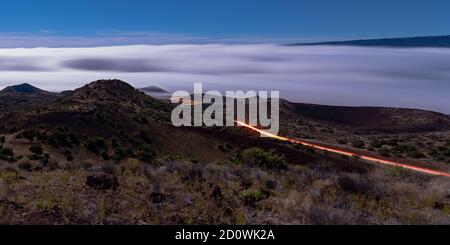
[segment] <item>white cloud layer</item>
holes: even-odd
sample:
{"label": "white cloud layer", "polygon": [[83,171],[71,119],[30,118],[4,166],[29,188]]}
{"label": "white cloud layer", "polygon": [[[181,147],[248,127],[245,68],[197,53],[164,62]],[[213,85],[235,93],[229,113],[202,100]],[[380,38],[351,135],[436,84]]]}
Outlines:
{"label": "white cloud layer", "polygon": [[169,90],[185,89],[192,90],[192,82],[202,81],[207,89],[228,90],[244,89],[265,90],[280,90],[282,97],[294,101],[338,105],[362,105],[407,107],[427,109],[450,113],[449,95],[450,91],[450,49],[425,48],[409,49],[347,47],[325,46],[300,46],[296,47],[271,45],[231,45],[206,44],[202,45],[145,45],[89,48],[62,48],[0,49],[0,85],[5,86],[21,82],[28,82],[45,89],[54,90],[72,89],[90,81],[102,78],[120,78],[136,86],[158,85]]}

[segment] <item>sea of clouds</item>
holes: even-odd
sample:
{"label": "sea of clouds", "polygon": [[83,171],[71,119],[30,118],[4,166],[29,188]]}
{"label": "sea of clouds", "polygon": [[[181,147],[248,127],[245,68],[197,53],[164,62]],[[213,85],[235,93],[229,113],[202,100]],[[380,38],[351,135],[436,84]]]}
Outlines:
{"label": "sea of clouds", "polygon": [[86,48],[34,48],[0,49],[0,87],[26,82],[50,91],[59,91],[76,88],[90,81],[105,78],[117,78],[128,82],[137,87],[156,85],[170,91],[182,89],[192,91],[194,82],[203,82],[205,89],[222,91],[229,90],[279,90],[283,98],[298,102],[338,105],[369,106],[389,106],[428,109],[450,114],[450,49],[428,48],[401,49],[397,48],[374,48],[327,46],[287,46],[263,44],[242,45],[222,44],[199,44],[195,45],[142,45]]}

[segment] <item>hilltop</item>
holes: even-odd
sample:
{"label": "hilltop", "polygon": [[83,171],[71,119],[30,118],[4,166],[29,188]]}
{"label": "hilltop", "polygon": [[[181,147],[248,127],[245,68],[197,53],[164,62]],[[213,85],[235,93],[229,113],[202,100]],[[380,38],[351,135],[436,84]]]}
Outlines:
{"label": "hilltop", "polygon": [[147,93],[169,93],[169,92],[157,86],[147,86],[149,87],[139,88],[140,91]]}
{"label": "hilltop", "polygon": [[27,83],[17,85],[9,86],[0,91],[0,109],[7,110],[12,110],[25,109],[28,107],[34,107],[45,104],[58,98],[60,95],[56,93],[52,93],[41,89]]}
{"label": "hilltop", "polygon": [[27,83],[17,85],[9,86],[0,91],[0,94],[12,93],[21,94],[31,94],[50,93],[46,91],[33,86]]}

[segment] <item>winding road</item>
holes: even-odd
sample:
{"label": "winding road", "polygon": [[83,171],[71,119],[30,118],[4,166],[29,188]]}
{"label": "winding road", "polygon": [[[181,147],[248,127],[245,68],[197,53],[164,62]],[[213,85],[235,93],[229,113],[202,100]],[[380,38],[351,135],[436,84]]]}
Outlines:
{"label": "winding road", "polygon": [[353,157],[357,157],[363,160],[379,164],[393,166],[418,172],[437,176],[441,176],[445,177],[450,178],[450,173],[445,172],[422,167],[415,166],[410,164],[403,163],[392,160],[389,160],[378,157],[361,154],[356,152],[352,152],[348,150],[342,150],[328,146],[320,145],[316,143],[307,142],[302,140],[298,140],[280,136],[269,133],[247,124],[239,121],[235,121],[238,125],[249,129],[271,138],[277,139],[283,141],[289,142],[324,151],[346,156]]}

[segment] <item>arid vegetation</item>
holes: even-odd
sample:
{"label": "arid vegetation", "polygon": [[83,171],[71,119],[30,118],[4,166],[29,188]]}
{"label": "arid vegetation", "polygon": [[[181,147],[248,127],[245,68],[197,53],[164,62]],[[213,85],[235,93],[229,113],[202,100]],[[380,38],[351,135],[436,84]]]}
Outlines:
{"label": "arid vegetation", "polygon": [[[26,110],[21,104],[19,112],[8,107],[0,117],[0,224],[450,224],[450,183],[448,179],[420,174],[397,168],[372,165],[357,158],[335,156],[306,147],[260,138],[242,128],[175,128],[168,121],[171,104],[145,96],[124,82],[114,80],[95,82],[77,90]],[[374,127],[369,130],[352,127],[350,132],[343,123],[303,118],[292,112],[291,104],[284,104],[281,135],[319,141],[390,157],[449,163],[450,132],[443,130],[410,132],[412,126],[421,124],[419,119],[409,123],[406,131],[399,133],[383,132]],[[425,124],[433,129],[433,119],[427,119]],[[436,127],[445,127],[441,122]],[[37,94],[31,103],[38,99]]]}

